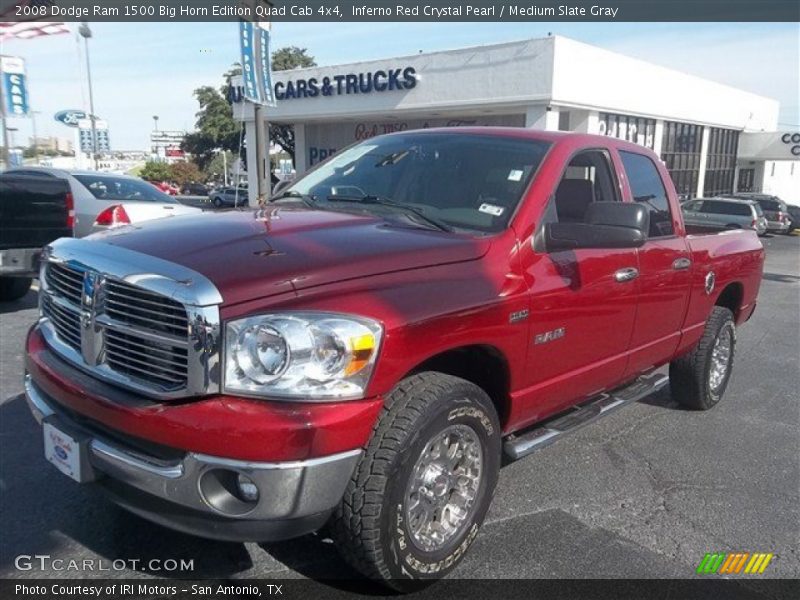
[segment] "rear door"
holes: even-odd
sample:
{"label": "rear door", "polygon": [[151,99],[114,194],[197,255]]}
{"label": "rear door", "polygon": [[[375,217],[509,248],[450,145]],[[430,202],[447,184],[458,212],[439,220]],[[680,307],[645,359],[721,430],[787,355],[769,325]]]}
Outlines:
{"label": "rear door", "polygon": [[650,214],[650,228],[647,242],[638,250],[639,268],[639,299],[630,347],[631,353],[627,374],[632,375],[648,369],[673,354],[678,345],[687,307],[691,275],[691,256],[686,243],[679,218],[675,213],[679,210],[677,202],[669,198],[665,183],[666,171],[658,168],[653,160],[647,155],[632,151],[620,151],[618,155],[625,173],[625,193],[634,201],[646,205]]}

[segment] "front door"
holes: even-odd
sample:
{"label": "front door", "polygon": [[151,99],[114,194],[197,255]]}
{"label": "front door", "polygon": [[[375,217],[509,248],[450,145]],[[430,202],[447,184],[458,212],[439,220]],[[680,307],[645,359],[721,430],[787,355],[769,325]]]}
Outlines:
{"label": "front door", "polygon": [[[624,375],[637,306],[638,280],[620,276],[638,268],[637,249],[584,249],[548,253],[534,250],[528,244],[521,256],[522,264],[530,289],[530,333],[526,387],[516,398],[529,421],[540,419],[620,382]],[[543,222],[582,222],[588,204],[598,201],[620,201],[618,187],[608,153],[600,149],[580,152],[571,160],[544,217]]]}

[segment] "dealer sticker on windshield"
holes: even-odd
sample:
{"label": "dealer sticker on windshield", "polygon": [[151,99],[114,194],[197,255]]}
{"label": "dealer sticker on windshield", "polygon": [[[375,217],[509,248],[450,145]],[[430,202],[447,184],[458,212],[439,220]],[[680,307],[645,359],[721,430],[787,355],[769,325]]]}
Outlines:
{"label": "dealer sticker on windshield", "polygon": [[483,213],[489,214],[493,216],[500,216],[505,212],[505,208],[492,204],[484,203],[480,205],[478,210]]}

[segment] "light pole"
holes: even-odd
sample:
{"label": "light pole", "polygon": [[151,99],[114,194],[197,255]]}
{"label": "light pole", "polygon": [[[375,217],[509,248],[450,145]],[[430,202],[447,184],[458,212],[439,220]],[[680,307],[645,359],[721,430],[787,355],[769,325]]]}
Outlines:
{"label": "light pole", "polygon": [[154,127],[154,131],[158,132],[158,124],[159,116],[157,115],[153,115]]}
{"label": "light pole", "polygon": [[96,120],[93,97],[93,92],[90,63],[89,47],[88,40],[93,36],[91,30],[87,22],[82,22],[78,30],[80,35],[84,38],[85,46],[86,64],[89,95],[90,107],[90,118],[92,133],[92,158],[94,165],[94,169],[98,171],[97,142]]}
{"label": "light pole", "polygon": [[30,111],[32,128],[33,134],[33,140],[34,164],[39,164],[38,155],[38,144],[36,124],[36,115],[41,113],[38,111]]}

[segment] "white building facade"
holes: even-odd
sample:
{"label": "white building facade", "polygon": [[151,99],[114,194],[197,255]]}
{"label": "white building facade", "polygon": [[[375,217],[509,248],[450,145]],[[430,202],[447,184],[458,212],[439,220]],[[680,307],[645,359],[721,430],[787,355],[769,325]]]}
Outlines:
{"label": "white building facade", "polygon": [[[300,173],[351,143],[384,133],[420,128],[463,125],[512,126],[609,135],[634,141],[655,150],[664,160],[681,197],[710,196],[737,191],[761,191],[782,190],[783,195],[800,188],[800,154],[791,156],[793,145],[779,142],[784,132],[776,132],[779,106],[778,101],[558,36],[545,38],[341,65],[274,73],[277,107],[266,110],[269,121],[294,125],[296,141],[296,170]],[[759,152],[757,141],[774,150]],[[775,153],[787,146],[789,155]]]}

